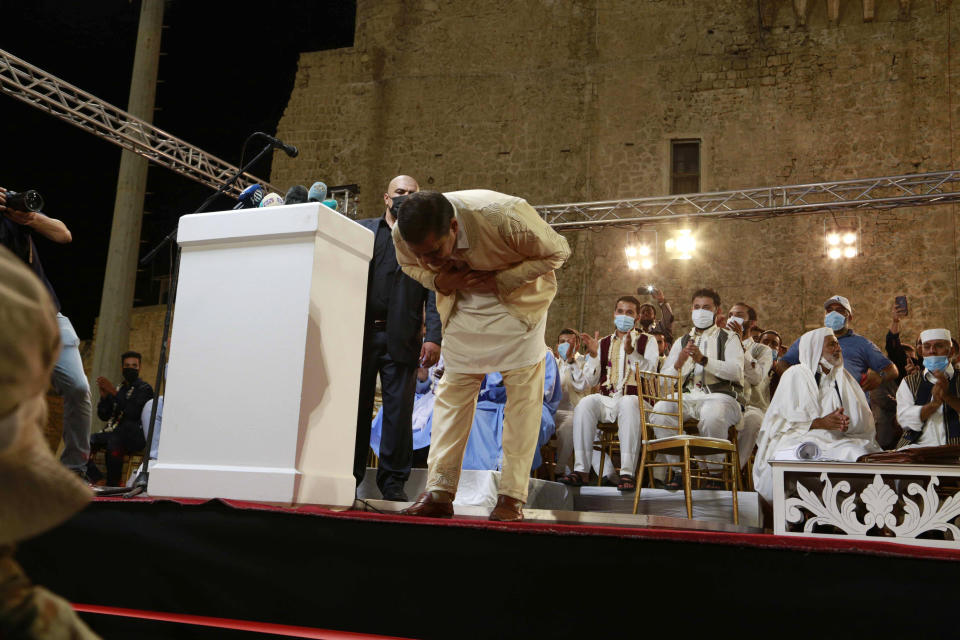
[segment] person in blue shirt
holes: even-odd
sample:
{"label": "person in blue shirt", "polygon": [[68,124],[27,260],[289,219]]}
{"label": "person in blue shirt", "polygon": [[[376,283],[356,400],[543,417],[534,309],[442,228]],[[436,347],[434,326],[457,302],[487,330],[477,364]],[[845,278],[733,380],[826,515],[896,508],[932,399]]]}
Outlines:
{"label": "person in blue shirt", "polygon": [[[463,459],[463,469],[488,470],[498,470],[501,464],[504,411],[506,403],[506,390],[500,373],[494,372],[485,376],[479,395],[473,423]],[[559,370],[551,350],[545,350],[545,379],[540,431],[531,470],[536,470],[542,463],[540,449],[551,438],[555,431],[555,422],[554,417],[562,396],[562,389],[559,383]]]}
{"label": "person in blue shirt", "polygon": [[[868,392],[877,387],[886,379],[896,379],[898,372],[896,365],[887,358],[876,345],[866,338],[855,333],[850,326],[853,316],[851,304],[845,296],[835,295],[824,302],[825,316],[824,325],[832,329],[838,340],[843,353],[843,363],[845,368],[860,385],[864,391]],[[781,375],[791,366],[799,363],[799,339],[790,346],[787,352],[775,365],[777,373]]]}

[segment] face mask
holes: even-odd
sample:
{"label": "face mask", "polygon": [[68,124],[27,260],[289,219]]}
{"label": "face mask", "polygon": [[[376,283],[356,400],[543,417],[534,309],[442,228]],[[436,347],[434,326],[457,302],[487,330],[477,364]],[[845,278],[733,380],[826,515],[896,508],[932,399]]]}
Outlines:
{"label": "face mask", "polygon": [[774,361],[778,360],[779,356],[779,350],[771,348],[771,349],[773,356],[773,361]]}
{"label": "face mask", "polygon": [[946,356],[927,356],[923,358],[923,364],[926,369],[931,372],[944,370],[949,362],[949,358]]}
{"label": "face mask", "polygon": [[131,384],[137,380],[139,376],[139,372],[138,369],[130,368],[123,368],[122,373],[123,377],[126,382]]}
{"label": "face mask", "polygon": [[392,196],[392,204],[390,208],[391,215],[396,219],[398,218],[398,214],[400,206],[405,199],[407,198],[409,194],[405,195]]}
{"label": "face mask", "polygon": [[743,319],[737,316],[730,316],[728,319],[728,324],[732,323],[736,323],[742,327],[744,323]]}
{"label": "face mask", "polygon": [[846,318],[840,313],[835,311],[831,311],[825,315],[824,326],[825,326],[835,331],[841,330],[844,326],[846,322]]}
{"label": "face mask", "polygon": [[692,311],[692,320],[695,327],[699,329],[705,329],[711,326],[714,322],[714,312],[704,309],[696,309]]}
{"label": "face mask", "polygon": [[558,345],[557,350],[559,355],[562,360],[566,360],[568,356],[570,346],[568,342],[563,342]]}
{"label": "face mask", "polygon": [[625,315],[615,315],[614,321],[617,329],[622,332],[627,332],[633,329],[635,322],[635,318]]}
{"label": "face mask", "polygon": [[830,362],[825,358],[822,357],[820,360],[820,363],[827,372],[829,372],[834,368],[834,364]]}

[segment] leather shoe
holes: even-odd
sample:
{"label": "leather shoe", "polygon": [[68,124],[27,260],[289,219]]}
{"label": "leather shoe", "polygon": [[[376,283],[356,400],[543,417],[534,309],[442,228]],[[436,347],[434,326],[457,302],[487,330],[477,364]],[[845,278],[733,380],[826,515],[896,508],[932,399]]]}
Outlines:
{"label": "leather shoe", "polygon": [[414,504],[400,512],[401,515],[441,518],[451,518],[454,514],[452,500],[444,502],[436,499],[431,491],[425,491],[419,495]]}
{"label": "leather shoe", "polygon": [[490,513],[489,520],[493,521],[512,522],[517,522],[522,521],[524,517],[522,510],[523,502],[515,498],[501,494],[494,509]]}

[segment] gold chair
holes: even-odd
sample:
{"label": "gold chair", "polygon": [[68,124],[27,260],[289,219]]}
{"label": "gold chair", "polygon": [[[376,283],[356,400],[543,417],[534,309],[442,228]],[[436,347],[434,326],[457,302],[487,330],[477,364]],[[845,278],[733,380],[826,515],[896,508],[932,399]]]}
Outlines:
{"label": "gold chair", "polygon": [[597,486],[601,486],[604,475],[604,470],[606,455],[610,456],[612,465],[614,453],[620,453],[620,445],[618,437],[619,429],[617,422],[612,423],[599,423],[597,427],[598,429],[598,437],[593,446],[593,451],[600,451],[600,462],[598,471]]}
{"label": "gold chair", "polygon": [[[684,433],[682,392],[679,376],[674,376],[649,372],[640,372],[643,379],[640,391],[641,433],[642,441],[640,462],[637,477],[641,478],[645,470],[656,467],[679,468],[682,476],[688,520],[692,518],[691,480],[714,480],[717,478],[705,474],[707,468],[719,466],[724,487],[728,489],[732,486],[733,522],[738,525],[739,462],[736,445],[728,440]],[[695,474],[691,469],[691,457],[723,453],[724,458],[722,462],[707,461],[702,459],[694,461],[698,467]],[[648,421],[651,415],[662,415],[674,418],[677,426],[656,425]],[[660,401],[676,403],[676,410],[671,412],[648,409],[646,403],[653,407]],[[659,452],[680,455],[680,461],[648,462],[648,457],[655,461]],[[678,434],[657,439],[653,427],[674,431]],[[642,484],[638,481],[632,513],[637,514]]]}

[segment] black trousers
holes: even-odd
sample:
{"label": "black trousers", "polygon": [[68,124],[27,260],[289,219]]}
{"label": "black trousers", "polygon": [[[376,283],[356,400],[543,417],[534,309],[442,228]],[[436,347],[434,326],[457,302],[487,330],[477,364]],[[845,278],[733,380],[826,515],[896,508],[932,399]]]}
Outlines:
{"label": "black trousers", "polygon": [[416,365],[398,363],[390,357],[387,347],[387,331],[378,331],[368,328],[365,333],[360,384],[354,465],[354,475],[358,485],[363,481],[368,454],[377,376],[379,372],[381,382],[383,414],[377,484],[382,492],[390,488],[402,489],[409,477],[413,454],[412,443],[412,416],[416,386]]}
{"label": "black trousers", "polygon": [[142,452],[145,447],[145,437],[138,424],[122,424],[110,432],[99,432],[92,435],[90,440],[91,448],[91,454],[87,469],[88,478],[96,482],[101,477],[99,471],[93,463],[92,459],[95,452],[101,449],[105,449],[105,460],[107,472],[107,486],[122,486],[122,479],[123,457],[128,454]]}

